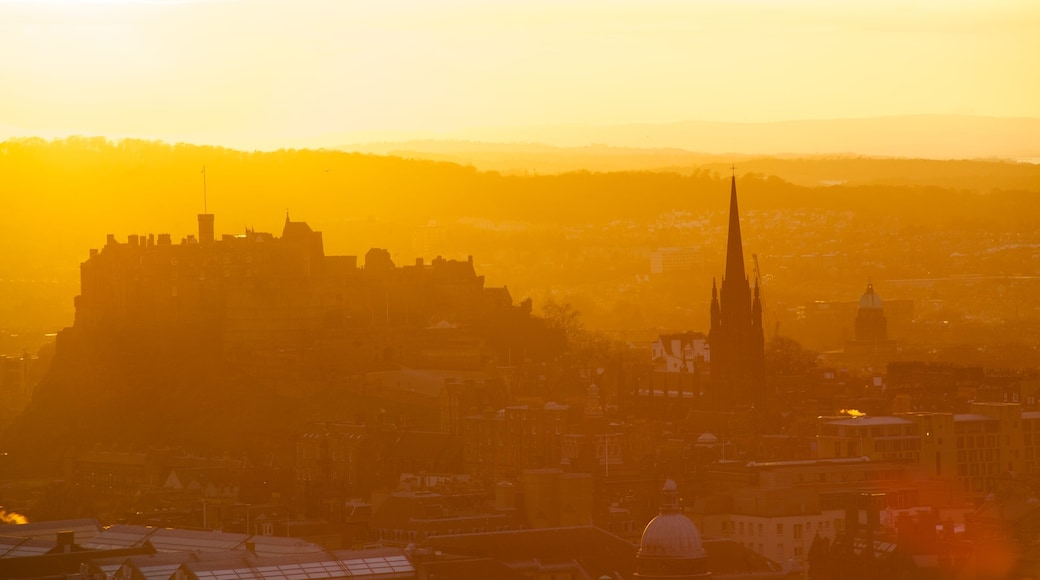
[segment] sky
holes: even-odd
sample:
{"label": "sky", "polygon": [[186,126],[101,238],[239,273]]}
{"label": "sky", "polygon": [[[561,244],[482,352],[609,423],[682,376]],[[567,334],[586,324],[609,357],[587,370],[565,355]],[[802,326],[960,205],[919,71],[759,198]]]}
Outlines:
{"label": "sky", "polygon": [[678,122],[687,120],[748,122],[919,114],[967,114],[1006,117],[1040,117],[1040,3],[1035,0],[791,0],[506,0],[502,1],[366,0],[194,0],[0,0],[0,136],[71,134],[144,137],[251,148],[273,148],[331,139],[425,138],[478,128]]}

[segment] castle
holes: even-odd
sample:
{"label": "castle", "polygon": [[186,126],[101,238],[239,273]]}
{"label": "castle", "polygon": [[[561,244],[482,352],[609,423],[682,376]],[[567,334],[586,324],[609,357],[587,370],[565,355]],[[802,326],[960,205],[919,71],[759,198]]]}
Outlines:
{"label": "castle", "polygon": [[[478,368],[497,354],[487,349],[482,333],[469,331],[503,316],[526,320],[530,314],[530,300],[515,307],[507,288],[485,288],[484,277],[476,275],[472,255],[465,261],[437,258],[428,263],[420,258],[412,265],[397,267],[386,249],[372,249],[366,254],[364,266],[359,268],[357,256],[329,256],[324,253],[322,235],[303,222],[291,220],[287,213],[281,237],[248,229],[241,234],[214,236],[214,214],[199,214],[197,235],[189,235],[176,245],[169,234],[130,235],[123,244],[110,234],[102,250],[93,250],[81,267],[81,294],[75,298],[76,316],[73,331],[63,338],[103,336],[139,340],[163,336],[179,344],[192,344],[233,359],[245,353],[274,352],[304,348],[326,354],[340,363],[351,357],[385,369],[400,364],[430,368]],[[437,343],[452,347],[424,348],[423,335],[437,333]]]}

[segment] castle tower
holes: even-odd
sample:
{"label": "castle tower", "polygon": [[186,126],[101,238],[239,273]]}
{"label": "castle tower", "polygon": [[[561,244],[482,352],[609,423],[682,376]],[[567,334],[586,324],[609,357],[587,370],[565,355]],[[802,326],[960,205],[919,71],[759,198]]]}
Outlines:
{"label": "castle tower", "polygon": [[198,214],[198,239],[201,244],[208,244],[214,242],[215,237],[214,230],[214,214],[205,213],[203,214]]}
{"label": "castle tower", "polygon": [[663,487],[660,514],[648,523],[642,535],[636,558],[636,571],[633,577],[643,580],[691,580],[712,578],[708,568],[707,554],[703,546],[701,535],[695,524],[683,514],[679,505],[677,485],[673,480],[668,480]]}
{"label": "castle tower", "polygon": [[740,227],[735,175],[731,183],[725,276],[722,280],[721,288],[717,291],[713,281],[711,309],[711,329],[709,335],[711,351],[711,368],[712,382],[716,389],[721,389],[729,399],[735,397],[750,402],[757,400],[761,397],[764,377],[764,337],[757,279],[753,295],[745,268]]}

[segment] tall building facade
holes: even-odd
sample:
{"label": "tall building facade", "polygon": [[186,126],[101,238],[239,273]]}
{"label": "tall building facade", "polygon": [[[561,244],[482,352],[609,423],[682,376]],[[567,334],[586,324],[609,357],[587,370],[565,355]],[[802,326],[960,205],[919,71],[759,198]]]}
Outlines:
{"label": "tall building facade", "polygon": [[762,324],[762,314],[757,278],[753,288],[746,273],[740,227],[735,176],[733,176],[731,186],[725,274],[720,289],[713,280],[711,307],[711,324],[709,336],[711,355],[711,379],[715,389],[720,391],[726,400],[753,403],[761,398],[764,392],[764,334]]}

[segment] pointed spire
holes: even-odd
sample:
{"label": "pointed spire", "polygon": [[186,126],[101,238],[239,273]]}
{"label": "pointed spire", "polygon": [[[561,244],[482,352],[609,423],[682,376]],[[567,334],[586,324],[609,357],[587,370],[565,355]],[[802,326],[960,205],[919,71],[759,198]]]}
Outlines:
{"label": "pointed spire", "polygon": [[715,277],[713,277],[712,298],[714,300],[716,300],[718,296],[717,282]]}
{"label": "pointed spire", "polygon": [[725,280],[735,281],[746,280],[746,277],[739,219],[735,175],[733,175],[731,183],[731,191],[729,217]]}

